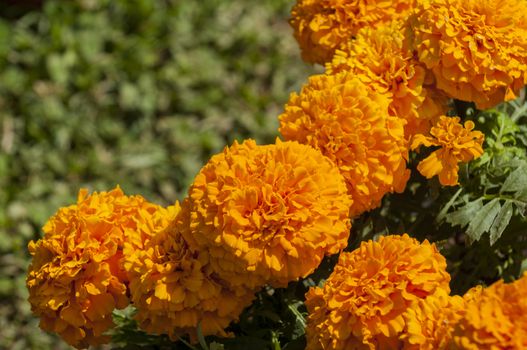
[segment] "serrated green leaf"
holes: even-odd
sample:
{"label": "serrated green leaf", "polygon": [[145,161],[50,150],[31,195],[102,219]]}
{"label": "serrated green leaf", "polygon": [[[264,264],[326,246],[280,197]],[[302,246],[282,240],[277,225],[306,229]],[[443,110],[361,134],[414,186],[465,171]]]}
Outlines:
{"label": "serrated green leaf", "polygon": [[492,245],[499,239],[511,220],[513,213],[513,206],[511,201],[506,201],[504,205],[502,206],[500,211],[493,222],[490,228],[490,244]]}
{"label": "serrated green leaf", "polygon": [[527,189],[527,166],[521,166],[515,170],[511,172],[503,184],[501,188],[501,192],[511,192],[522,191]]}
{"label": "serrated green leaf", "polygon": [[480,198],[476,200],[468,203],[459,209],[451,213],[446,216],[446,221],[450,223],[451,225],[464,227],[470,223],[476,214],[483,206],[483,200]]}
{"label": "serrated green leaf", "polygon": [[466,232],[471,241],[471,242],[478,241],[481,237],[483,233],[488,231],[501,209],[501,205],[499,199],[495,198],[486,204],[470,219],[470,223],[468,227]]}

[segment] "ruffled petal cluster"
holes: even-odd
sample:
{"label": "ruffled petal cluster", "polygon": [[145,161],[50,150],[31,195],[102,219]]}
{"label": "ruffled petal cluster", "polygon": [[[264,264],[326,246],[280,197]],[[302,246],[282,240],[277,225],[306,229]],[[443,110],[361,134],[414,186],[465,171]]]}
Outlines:
{"label": "ruffled petal cluster", "polygon": [[454,186],[458,184],[458,178],[459,162],[465,163],[481,156],[483,153],[482,145],[484,140],[484,134],[478,130],[474,131],[475,124],[471,121],[467,121],[462,125],[459,117],[451,117],[441,116],[439,120],[435,126],[431,128],[429,136],[421,134],[415,135],[412,141],[411,149],[416,149],[423,145],[427,147],[436,146],[441,147],[419,163],[417,168],[420,173],[427,178],[431,178],[438,175],[440,183],[444,186]]}
{"label": "ruffled petal cluster", "polygon": [[189,204],[190,225],[182,232],[193,248],[209,251],[212,268],[217,275],[234,286],[260,287],[266,284],[281,286],[313,272],[325,255],[337,253],[346,246],[350,228],[349,211],[352,202],[348,194],[344,180],[333,163],[312,147],[294,142],[282,142],[278,139],[276,144],[259,146],[252,140],[247,140],[240,144],[236,142],[221,153],[212,157],[199,173],[189,191]]}
{"label": "ruffled petal cluster", "polygon": [[416,59],[405,38],[406,27],[402,21],[396,21],[374,27],[366,27],[359,30],[355,38],[349,41],[341,50],[337,50],[331,62],[326,64],[326,72],[331,75],[343,71],[349,71],[364,83],[374,90],[387,95],[390,101],[389,110],[392,115],[406,120],[405,131],[407,138],[417,133],[427,132],[432,125],[432,121],[446,113],[448,99],[433,86],[434,80],[423,65]]}
{"label": "ruffled petal cluster", "polygon": [[[322,288],[312,288],[306,296],[306,303],[309,313],[307,332],[307,349],[397,349],[401,344],[400,336],[410,327],[412,333],[416,328],[415,321],[406,322],[414,316],[405,314],[413,304],[439,293],[448,294],[450,277],[446,270],[446,261],[434,245],[425,240],[422,244],[405,234],[401,236],[389,236],[381,237],[378,242],[372,241],[363,242],[358,249],[350,253],[342,253],[338,263]],[[414,344],[423,340],[409,337]]]}
{"label": "ruffled petal cluster", "polygon": [[155,226],[153,219],[162,208],[147,202],[140,196],[125,196],[121,189],[117,188],[109,192],[94,193],[89,196],[86,190],[79,191],[77,204],[62,208],[43,226],[44,237],[36,242],[30,242],[29,249],[33,259],[28,271],[27,282],[30,303],[34,314],[40,317],[40,325],[44,330],[57,333],[71,345],[80,348],[104,343],[110,340],[103,334],[113,326],[111,314],[114,309],[125,308],[128,304],[126,277],[121,265],[123,243],[130,237],[147,235],[151,227]]}
{"label": "ruffled petal cluster", "polygon": [[478,290],[472,293],[467,304],[464,317],[458,322],[454,330],[451,342],[447,348],[455,350],[459,349],[468,350],[476,349],[481,350],[503,350],[507,349],[516,350],[527,348],[527,274],[518,280],[509,284],[500,281],[487,288]]}
{"label": "ruffled petal cluster", "polygon": [[290,23],[294,30],[294,35],[300,46],[303,58],[306,62],[323,64],[330,61],[337,50],[356,34],[359,29],[365,27],[374,27],[380,24],[389,22],[398,18],[405,18],[414,6],[415,0],[297,0],[296,5],[292,8]]}
{"label": "ruffled petal cluster", "polygon": [[171,211],[172,222],[167,228],[144,242],[142,250],[125,243],[124,266],[128,274],[131,299],[137,310],[136,318],[141,328],[151,334],[167,334],[173,339],[189,334],[192,342],[196,342],[198,325],[205,336],[209,335],[228,336],[224,330],[231,321],[237,320],[241,312],[254,298],[254,291],[241,288],[228,288],[228,282],[217,278],[211,270],[207,251],[192,250],[183,238],[177,226],[189,224],[182,221],[184,217],[178,204],[167,209]]}
{"label": "ruffled petal cluster", "polygon": [[414,45],[420,61],[433,71],[438,87],[455,99],[475,102],[478,108],[482,109],[491,107],[503,101],[514,98],[516,93],[527,83],[527,3],[523,0],[507,0],[503,1],[485,0],[427,0],[419,2],[412,23],[414,35]]}
{"label": "ruffled petal cluster", "polygon": [[424,299],[420,299],[409,308],[403,315],[406,326],[404,332],[400,337],[402,343],[400,349],[407,350],[434,350],[445,349],[451,339],[454,326],[464,314],[465,302],[463,298],[458,296],[449,296],[446,291],[440,290],[439,292]]}
{"label": "ruffled petal cluster", "polygon": [[354,204],[350,209],[350,215],[355,216],[378,206],[383,196],[391,191],[403,192],[410,173],[406,166],[408,154],[407,144],[404,134],[404,120],[390,115],[388,110],[389,100],[386,95],[373,90],[366,84],[349,72],[342,72],[335,75],[317,75],[310,78],[308,84],[304,86],[300,94],[292,93],[283,113],[280,117],[280,132],[286,140],[293,140],[310,145],[319,150],[336,164],[344,177]]}

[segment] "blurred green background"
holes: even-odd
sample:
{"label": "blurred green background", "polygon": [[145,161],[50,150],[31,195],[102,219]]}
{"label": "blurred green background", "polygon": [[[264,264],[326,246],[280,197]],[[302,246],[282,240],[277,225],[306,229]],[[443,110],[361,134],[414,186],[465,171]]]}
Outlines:
{"label": "blurred green background", "polygon": [[65,344],[38,329],[38,320],[31,316],[25,285],[25,274],[28,263],[27,242],[40,236],[40,226],[60,207],[74,202],[79,188],[86,187],[92,190],[109,190],[119,183],[127,194],[142,194],[152,201],[164,205],[182,197],[196,173],[209,157],[233,141],[251,137],[260,142],[272,142],[277,134],[277,117],[290,92],[297,89],[314,69],[303,64],[287,21],[293,0],[194,0],[80,0],[50,1],[0,1],[0,349],[65,349]]}

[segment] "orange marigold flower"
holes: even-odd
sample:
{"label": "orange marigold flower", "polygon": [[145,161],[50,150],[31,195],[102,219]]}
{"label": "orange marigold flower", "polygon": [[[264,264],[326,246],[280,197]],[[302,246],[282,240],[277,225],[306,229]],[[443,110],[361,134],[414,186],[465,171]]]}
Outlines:
{"label": "orange marigold flower", "polygon": [[306,62],[323,64],[330,61],[335,51],[355,35],[361,27],[374,27],[398,18],[405,18],[414,5],[415,0],[297,0],[296,5],[292,8],[290,23],[294,30],[294,35],[300,46],[303,58]]}
{"label": "orange marigold flower", "polygon": [[199,173],[189,191],[190,228],[183,232],[187,240],[200,249],[209,250],[212,268],[221,278],[235,286],[244,285],[254,289],[267,283],[276,286],[285,286],[289,282],[310,274],[320,263],[324,255],[337,253],[346,246],[350,228],[348,212],[352,202],[347,193],[344,181],[337,168],[316,149],[294,142],[282,142],[277,139],[276,144],[259,146],[252,140],[247,140],[240,144],[236,142],[221,153],[212,157]]}
{"label": "orange marigold flower", "polygon": [[479,131],[473,131],[475,124],[471,121],[467,121],[462,125],[459,117],[451,117],[441,116],[438,122],[430,131],[430,136],[426,136],[422,134],[415,135],[410,146],[412,150],[416,149],[423,145],[427,147],[436,146],[441,147],[419,163],[417,168],[420,173],[427,178],[431,178],[436,175],[439,175],[439,181],[444,186],[454,186],[458,184],[458,178],[459,162],[468,162],[476,158],[480,157],[483,153],[482,145],[484,140],[484,134]]}
{"label": "orange marigold flower", "polygon": [[128,237],[144,234],[142,230],[149,231],[152,224],[150,220],[161,207],[147,202],[140,196],[125,196],[119,187],[109,192],[88,194],[87,190],[80,190],[78,197],[77,204],[62,208],[43,226],[44,237],[36,242],[29,242],[29,250],[33,259],[28,271],[27,284],[29,291],[29,300],[34,314],[40,317],[40,325],[42,329],[57,333],[71,345],[80,348],[107,342],[109,338],[102,334],[113,326],[111,314],[115,308],[125,308],[128,304],[126,278],[120,264],[123,243]]}
{"label": "orange marigold flower", "polygon": [[481,290],[471,297],[471,301],[467,302],[464,316],[456,325],[451,342],[448,349],[481,350],[527,349],[527,274],[518,280],[510,284],[500,281],[487,288]]}
{"label": "orange marigold flower", "polygon": [[379,26],[375,28],[365,27],[358,31],[355,39],[349,41],[342,50],[337,50],[331,62],[326,64],[327,74],[335,74],[342,71],[351,71],[356,77],[376,91],[387,94],[390,100],[389,110],[391,115],[406,119],[405,132],[407,138],[417,133],[429,132],[433,120],[446,113],[448,99],[433,86],[434,80],[422,64],[415,58],[405,38],[406,25],[399,21],[395,21],[388,24]]}
{"label": "orange marigold flower", "polygon": [[403,334],[401,335],[402,345],[399,349],[410,350],[432,350],[445,349],[452,336],[452,332],[455,325],[462,316],[463,318],[465,304],[464,299],[458,296],[449,296],[445,290],[439,290],[439,292],[424,299],[419,300],[410,306],[403,315],[406,326]]}
{"label": "orange marigold flower", "polygon": [[319,75],[311,77],[308,84],[304,86],[300,94],[292,93],[283,113],[280,117],[280,132],[285,139],[307,144],[319,149],[337,165],[345,179],[354,204],[350,209],[350,215],[355,216],[378,206],[385,193],[403,191],[409,176],[409,170],[405,167],[408,154],[407,143],[404,136],[404,120],[389,115],[388,109],[389,101],[385,95],[371,89],[353,74],[348,72],[342,72],[335,75]]}
{"label": "orange marigold flower", "polygon": [[456,99],[475,102],[478,108],[482,109],[491,107],[503,101],[514,98],[516,93],[527,83],[527,3],[523,0],[507,0],[498,2],[494,0],[428,0],[418,2],[416,13],[412,21],[414,36],[414,44],[420,61],[433,71],[438,87]]}
{"label": "orange marigold flower", "polygon": [[468,290],[463,296],[464,301],[467,303],[469,303],[475,300],[479,299],[484,289],[483,286],[479,285]]}
{"label": "orange marigold flower", "polygon": [[179,203],[169,208],[173,221],[167,228],[144,242],[144,249],[139,249],[125,242],[124,266],[129,276],[131,300],[138,311],[136,317],[140,327],[149,333],[160,334],[168,334],[174,341],[180,336],[189,334],[192,342],[197,342],[197,329],[199,324],[204,335],[228,336],[224,330],[230,322],[236,320],[244,308],[249,305],[254,298],[254,291],[241,288],[227,288],[228,283],[217,278],[211,269],[208,252],[192,250],[182,237],[180,230],[182,226],[187,227],[189,223],[183,220],[189,216],[183,215]]}
{"label": "orange marigold flower", "polygon": [[389,236],[381,237],[378,242],[372,241],[362,242],[360,247],[351,253],[342,252],[339,262],[322,288],[313,288],[306,294],[306,305],[309,312],[307,330],[307,349],[394,349],[400,346],[400,337],[407,326],[404,314],[412,304],[437,293],[449,293],[449,275],[446,271],[446,261],[434,245],[425,240],[422,244],[405,234],[401,236]]}

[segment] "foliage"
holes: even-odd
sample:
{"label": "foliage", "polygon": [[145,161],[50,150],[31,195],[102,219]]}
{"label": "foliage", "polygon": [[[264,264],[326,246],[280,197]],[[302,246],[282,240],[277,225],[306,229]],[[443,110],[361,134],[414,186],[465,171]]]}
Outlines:
{"label": "foliage", "polygon": [[27,242],[40,236],[40,227],[59,207],[73,202],[80,186],[105,191],[119,184],[128,193],[141,194],[158,204],[168,204],[183,196],[196,173],[209,157],[234,140],[251,136],[261,142],[274,141],[278,124],[276,117],[291,90],[296,89],[312,69],[298,64],[300,56],[286,20],[291,4],[286,0],[267,0],[256,3],[234,0],[176,1],[49,0],[39,8],[10,11],[0,18],[0,336],[3,346],[10,349],[32,349],[59,348],[62,343],[37,328],[38,320],[30,316],[25,280],[28,261]]}

